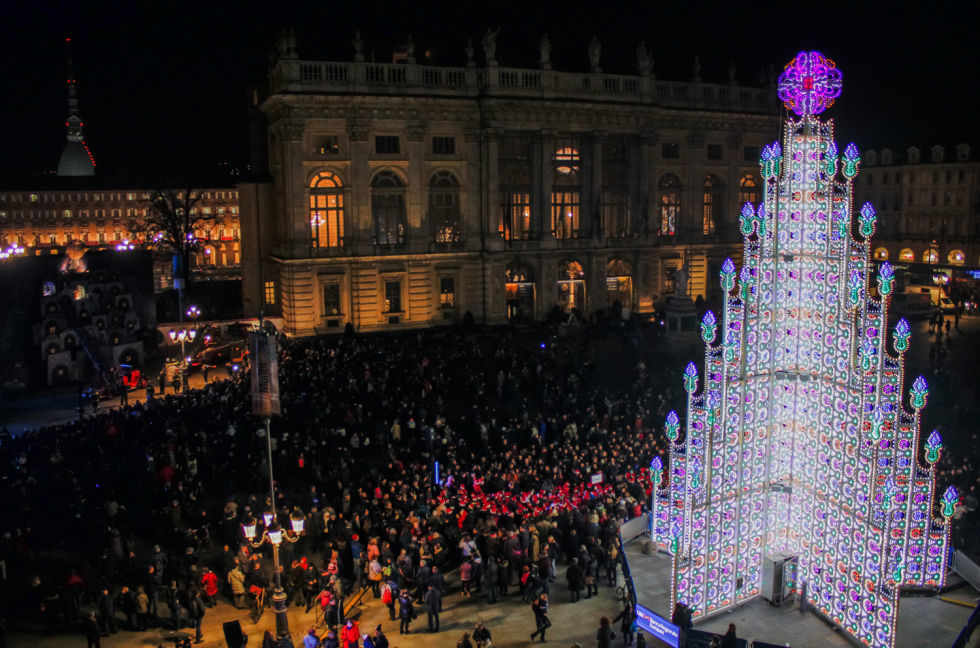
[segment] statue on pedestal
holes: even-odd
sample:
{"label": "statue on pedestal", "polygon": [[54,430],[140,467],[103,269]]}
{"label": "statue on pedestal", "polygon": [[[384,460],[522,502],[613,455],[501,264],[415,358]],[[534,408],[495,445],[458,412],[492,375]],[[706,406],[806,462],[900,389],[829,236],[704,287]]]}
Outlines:
{"label": "statue on pedestal", "polygon": [[637,68],[640,75],[647,76],[652,73],[653,65],[653,61],[644,40],[638,46],[636,50]]}
{"label": "statue on pedestal", "polygon": [[487,65],[496,65],[497,63],[495,56],[496,48],[496,37],[499,32],[499,28],[495,31],[488,27],[483,37],[482,43]]}
{"label": "statue on pedestal", "polygon": [[693,75],[691,80],[695,82],[699,82],[702,80],[700,75],[701,67],[700,61],[698,56],[694,56],[694,61],[692,67]]}
{"label": "statue on pedestal", "polygon": [[599,65],[601,54],[601,44],[594,35],[588,47],[588,54],[591,72],[601,72],[601,69]]}
{"label": "statue on pedestal", "polygon": [[551,69],[550,55],[552,47],[546,32],[542,37],[539,44],[539,64],[542,69]]}
{"label": "statue on pedestal", "polygon": [[355,30],[355,36],[352,42],[354,49],[355,55],[354,60],[360,62],[364,61],[363,48],[364,42],[361,37],[360,30]]}
{"label": "statue on pedestal", "polygon": [[466,56],[466,67],[474,67],[475,65],[474,57],[475,51],[472,41],[472,39],[467,39],[467,44],[464,49],[464,53]]}

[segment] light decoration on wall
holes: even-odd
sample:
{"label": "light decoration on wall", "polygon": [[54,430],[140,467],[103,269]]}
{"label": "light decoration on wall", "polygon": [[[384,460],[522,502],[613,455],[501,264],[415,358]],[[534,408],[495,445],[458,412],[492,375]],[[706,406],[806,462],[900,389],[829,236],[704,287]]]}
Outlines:
{"label": "light decoration on wall", "polygon": [[671,605],[683,600],[697,619],[726,610],[762,594],[763,560],[773,553],[796,558],[794,590],[805,591],[810,604],[866,645],[885,648],[894,646],[899,591],[903,586],[941,587],[947,570],[949,525],[958,497],[950,487],[941,499],[941,517],[934,515],[936,465],[942,448],[938,432],[921,444],[921,412],[929,395],[925,378],[917,377],[909,390],[910,411],[903,403],[904,355],[909,347],[910,327],[903,318],[895,324],[889,349],[887,308],[895,280],[893,267],[883,262],[877,276],[878,298],[870,294],[869,238],[875,230],[875,214],[870,204],[856,211],[852,195],[861,160],[856,145],[848,144],[841,157],[833,138],[833,122],[815,117],[840,95],[841,75],[835,64],[817,52],[800,52],[779,78],[779,96],[795,114],[786,121],[783,142],[765,147],[760,161],[766,195],[757,209],[746,203],[739,214],[744,247],[740,271],[727,259],[721,267],[722,311],[706,313],[701,324],[706,347],[703,375],[692,362],[682,375],[688,403],[686,421],[670,411],[665,426],[669,447],[663,488],[653,487],[655,519],[652,528],[659,546],[669,547],[674,556]]}

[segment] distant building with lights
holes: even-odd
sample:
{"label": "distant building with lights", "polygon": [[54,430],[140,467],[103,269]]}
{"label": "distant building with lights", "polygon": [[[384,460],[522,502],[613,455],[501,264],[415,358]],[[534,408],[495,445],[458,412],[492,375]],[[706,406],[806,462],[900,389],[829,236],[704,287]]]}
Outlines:
{"label": "distant building with lights", "polygon": [[479,322],[542,319],[556,308],[587,313],[620,305],[627,312],[650,313],[675,291],[674,273],[685,266],[689,296],[717,296],[715,277],[723,259],[739,250],[738,206],[762,199],[758,165],[761,147],[779,134],[773,87],[740,87],[732,69],[727,83],[703,82],[697,61],[689,83],[658,79],[644,45],[637,52],[638,75],[607,74],[599,66],[599,48],[589,47],[590,73],[570,73],[551,69],[549,44],[542,43],[539,69],[499,67],[492,33],[485,37],[480,66],[470,46],[465,67],[439,67],[416,62],[411,45],[400,63],[367,63],[357,41],[352,63],[299,60],[293,38],[287,34],[277,43],[278,59],[270,72],[267,98],[254,101],[268,123],[268,180],[239,184],[243,246],[243,293],[245,314],[281,312],[287,334],[306,335],[352,324],[358,329],[373,330],[456,322],[469,310]]}
{"label": "distant building with lights", "polygon": [[904,263],[920,263],[935,266],[959,266],[980,267],[980,161],[975,158],[968,144],[962,143],[953,148],[936,145],[925,151],[913,146],[900,153],[885,149],[865,151],[865,177],[854,187],[858,202],[871,202],[881,217],[882,229],[872,252],[874,260]]}
{"label": "distant building with lights", "polygon": [[[26,255],[64,255],[71,242],[78,242],[90,251],[108,250],[139,245],[138,237],[148,210],[150,197],[156,189],[109,182],[97,178],[44,177],[18,181],[18,188],[0,186],[0,250],[15,245],[23,248]],[[241,250],[237,189],[229,186],[195,189],[202,197],[193,208],[214,216],[207,231],[195,232],[202,244],[199,252],[194,255],[192,271],[195,277],[237,278],[240,272]],[[172,272],[169,257],[159,257],[154,273],[157,290],[172,285]]]}

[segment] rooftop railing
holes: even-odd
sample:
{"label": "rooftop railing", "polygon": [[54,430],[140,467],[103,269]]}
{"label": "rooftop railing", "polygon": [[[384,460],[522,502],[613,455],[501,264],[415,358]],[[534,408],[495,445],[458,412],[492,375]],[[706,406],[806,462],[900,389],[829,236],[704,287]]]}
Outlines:
{"label": "rooftop railing", "polygon": [[484,67],[448,67],[408,64],[353,62],[325,62],[285,59],[278,62],[270,73],[270,90],[273,94],[294,92],[357,93],[404,95],[409,94],[460,97],[492,96],[549,99],[586,99],[592,101],[629,102],[669,107],[773,114],[779,108],[773,88],[748,87],[731,84],[667,81],[658,79],[652,75],[622,75],[599,72],[589,73],[566,72],[547,69],[527,69],[492,66]]}

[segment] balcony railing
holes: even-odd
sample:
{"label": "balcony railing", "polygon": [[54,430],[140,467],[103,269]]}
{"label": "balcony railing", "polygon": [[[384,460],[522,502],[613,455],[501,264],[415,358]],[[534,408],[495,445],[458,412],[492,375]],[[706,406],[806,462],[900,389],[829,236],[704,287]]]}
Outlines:
{"label": "balcony railing", "polygon": [[467,68],[362,62],[326,62],[286,59],[278,62],[270,73],[270,92],[311,92],[319,91],[400,95],[411,93],[456,96],[514,96],[556,99],[587,99],[593,101],[628,101],[659,106],[775,114],[779,105],[772,89],[712,83],[667,81],[648,76],[566,72],[554,70],[512,68],[493,66],[481,68]]}

